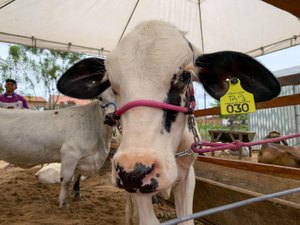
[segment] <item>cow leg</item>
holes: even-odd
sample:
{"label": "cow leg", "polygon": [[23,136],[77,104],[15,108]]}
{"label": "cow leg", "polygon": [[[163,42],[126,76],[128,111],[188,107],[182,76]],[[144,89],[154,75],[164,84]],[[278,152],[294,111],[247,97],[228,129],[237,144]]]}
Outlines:
{"label": "cow leg", "polygon": [[73,188],[72,193],[73,191],[73,196],[74,200],[80,200],[80,182],[81,174],[79,174],[77,170],[75,170],[74,177],[74,181]]}
{"label": "cow leg", "polygon": [[[195,185],[195,174],[193,166],[191,166],[184,179],[181,180],[172,190],[174,196],[176,211],[177,217],[180,217],[189,215],[193,213],[193,200]],[[188,221],[183,223],[180,223],[180,225],[192,225],[194,224],[193,220]]]}
{"label": "cow leg", "polygon": [[152,196],[150,195],[135,195],[131,197],[137,202],[135,203],[137,203],[139,219],[139,224],[142,225],[157,225],[160,223],[156,216],[154,212],[154,209],[152,203]]}
{"label": "cow leg", "polygon": [[133,218],[133,211],[134,209],[133,200],[130,195],[126,193],[126,199],[125,214],[126,225],[130,225],[132,224],[131,222]]}
{"label": "cow leg", "polygon": [[67,204],[68,194],[68,187],[70,183],[72,180],[76,167],[78,163],[79,159],[76,158],[70,155],[66,155],[62,154],[63,155],[61,159],[61,187],[59,197],[59,208],[64,208],[68,206]]}
{"label": "cow leg", "polygon": [[137,205],[135,201],[134,202],[134,198],[131,194],[127,193],[126,194],[126,202],[125,213],[126,225],[131,225],[138,224],[139,218],[139,216],[137,210]]}

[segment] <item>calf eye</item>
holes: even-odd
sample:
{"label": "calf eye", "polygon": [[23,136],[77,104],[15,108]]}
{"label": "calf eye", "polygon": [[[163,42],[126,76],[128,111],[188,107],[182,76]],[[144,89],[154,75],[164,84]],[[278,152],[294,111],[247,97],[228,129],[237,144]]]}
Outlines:
{"label": "calf eye", "polygon": [[182,76],[182,80],[185,82],[190,81],[191,75],[192,74],[188,71],[183,71]]}
{"label": "calf eye", "polygon": [[112,89],[112,91],[114,95],[118,95],[118,94],[116,90]]}

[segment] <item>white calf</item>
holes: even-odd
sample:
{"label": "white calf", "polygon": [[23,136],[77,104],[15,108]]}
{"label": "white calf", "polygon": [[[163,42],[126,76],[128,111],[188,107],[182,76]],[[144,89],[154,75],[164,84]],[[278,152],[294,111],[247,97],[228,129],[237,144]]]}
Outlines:
{"label": "white calf", "polygon": [[35,175],[39,182],[45,184],[51,184],[60,183],[60,179],[61,163],[52,163],[42,167],[42,168],[35,173]]}
{"label": "white calf", "polygon": [[[58,88],[62,93],[75,97],[92,97],[106,89],[111,84],[116,100],[117,107],[129,107],[128,111],[123,111],[120,120],[123,133],[121,143],[112,161],[112,180],[115,185],[133,194],[138,206],[140,217],[140,224],[158,224],[159,222],[154,214],[151,202],[151,195],[161,191],[167,198],[172,190],[175,201],[177,216],[184,216],[192,213],[193,195],[195,183],[195,177],[193,167],[194,156],[188,155],[176,158],[175,154],[189,148],[193,141],[193,123],[188,121],[188,115],[172,110],[145,106],[145,99],[148,103],[157,104],[162,103],[188,108],[192,105],[193,97],[190,90],[192,81],[200,81],[208,93],[217,99],[224,95],[228,88],[227,78],[237,77],[246,90],[253,93],[256,101],[263,101],[275,97],[280,91],[280,85],[274,76],[262,65],[252,58],[244,54],[228,51],[202,55],[186,38],[183,33],[173,26],[167,23],[159,21],[150,21],[139,24],[132,32],[127,34],[105,60],[89,58],[77,63],[64,74],[58,83]],[[194,222],[190,221],[185,224],[191,224]],[[138,107],[130,108],[134,105]]]}
{"label": "white calf", "polygon": [[[61,167],[61,163],[51,163],[46,165],[45,165],[39,170],[35,173],[35,177],[37,178],[38,182],[45,184],[51,184],[60,183],[60,177]],[[88,177],[82,176],[81,175],[80,179],[83,180],[87,178]]]}
{"label": "white calf", "polygon": [[[104,125],[105,115],[105,111],[101,106],[100,101],[96,101],[84,106],[79,106],[58,110],[52,110],[43,112],[26,110],[14,110],[0,109],[0,159],[8,162],[23,168],[28,168],[36,165],[55,162],[61,162],[62,165],[60,174],[61,184],[61,188],[59,196],[59,206],[64,208],[67,204],[67,199],[68,195],[67,188],[74,175],[75,181],[73,189],[76,198],[79,196],[79,179],[81,175],[89,176],[97,172],[105,162],[109,152],[112,130],[110,126]],[[112,101],[114,96],[109,92],[105,93],[102,97],[108,101]]]}

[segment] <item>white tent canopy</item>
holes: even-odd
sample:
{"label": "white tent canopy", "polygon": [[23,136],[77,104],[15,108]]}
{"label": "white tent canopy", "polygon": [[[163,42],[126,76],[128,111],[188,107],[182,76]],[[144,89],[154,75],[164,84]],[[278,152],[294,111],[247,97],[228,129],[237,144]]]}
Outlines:
{"label": "white tent canopy", "polygon": [[300,22],[298,18],[287,12],[259,0],[126,0],[0,0],[0,41],[5,42],[52,49],[101,55],[106,54],[114,48],[122,37],[141,21],[156,19],[168,21],[187,32],[187,38],[195,45],[204,52],[213,52],[223,50],[231,50],[245,52],[251,55],[256,56],[300,44]]}

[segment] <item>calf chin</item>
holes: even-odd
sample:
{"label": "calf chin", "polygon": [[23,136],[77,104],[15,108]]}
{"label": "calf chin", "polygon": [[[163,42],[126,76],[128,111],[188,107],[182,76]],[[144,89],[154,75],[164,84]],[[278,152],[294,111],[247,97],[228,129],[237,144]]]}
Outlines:
{"label": "calf chin", "polygon": [[167,157],[159,152],[151,150],[145,151],[141,151],[135,150],[129,149],[131,150],[118,150],[116,154],[113,158],[112,165],[112,180],[115,186],[126,190],[131,193],[154,193],[167,188],[171,186],[175,182],[177,175],[177,169],[175,160],[174,156]]}

